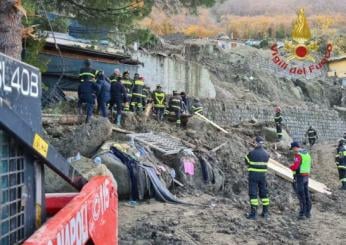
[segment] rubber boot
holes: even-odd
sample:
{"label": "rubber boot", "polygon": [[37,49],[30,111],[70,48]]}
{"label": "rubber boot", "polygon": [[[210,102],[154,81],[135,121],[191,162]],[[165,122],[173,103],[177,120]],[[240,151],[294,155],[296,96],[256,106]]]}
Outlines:
{"label": "rubber boot", "polygon": [[247,216],[247,219],[254,220],[258,219],[257,218],[257,208],[255,207],[251,207],[251,211],[250,212]]}
{"label": "rubber boot", "polygon": [[303,210],[301,209],[298,215],[298,220],[305,220],[305,218],[306,218]]}
{"label": "rubber boot", "polygon": [[346,190],[346,182],[342,182],[342,190]]}
{"label": "rubber boot", "polygon": [[263,206],[263,210],[261,215],[264,219],[268,220],[269,218],[269,207],[267,206]]}
{"label": "rubber boot", "polygon": [[122,115],[120,114],[118,115],[116,115],[116,124],[119,128],[121,125],[121,119]]}

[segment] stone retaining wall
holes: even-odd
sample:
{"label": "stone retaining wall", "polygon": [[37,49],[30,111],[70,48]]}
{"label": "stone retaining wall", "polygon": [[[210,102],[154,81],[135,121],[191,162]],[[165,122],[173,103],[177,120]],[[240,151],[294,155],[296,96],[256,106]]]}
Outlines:
{"label": "stone retaining wall", "polygon": [[[321,109],[312,106],[311,108],[293,107],[282,107],[283,117],[284,124],[285,124],[293,139],[301,141],[309,126],[312,125],[318,132],[320,141],[334,141],[342,137],[344,131],[346,131],[346,123],[339,115],[337,111],[329,109]],[[257,119],[259,122],[268,121],[273,121],[274,113],[274,107],[270,106],[264,107],[263,105],[225,102],[213,100],[204,101],[205,112],[208,118],[222,125],[234,125],[243,121],[247,121],[253,118]]]}

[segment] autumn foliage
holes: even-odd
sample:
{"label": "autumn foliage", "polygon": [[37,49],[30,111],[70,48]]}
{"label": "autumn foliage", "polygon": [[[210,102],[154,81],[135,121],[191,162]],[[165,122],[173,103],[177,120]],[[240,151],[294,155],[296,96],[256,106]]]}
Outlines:
{"label": "autumn foliage", "polygon": [[[290,36],[293,23],[297,15],[269,15],[243,16],[227,15],[215,17],[208,10],[204,9],[200,10],[198,16],[192,16],[187,13],[171,16],[167,16],[161,11],[154,9],[149,17],[145,18],[140,24],[143,27],[151,29],[155,33],[162,36],[174,33],[183,33],[188,36],[197,37],[195,38],[212,37],[222,32],[239,39],[247,39],[252,38],[256,39],[265,38],[276,38],[281,39]],[[338,29],[346,26],[346,15],[337,14],[335,15],[317,15],[307,16],[309,25],[311,29],[313,36],[331,35],[335,35]]]}

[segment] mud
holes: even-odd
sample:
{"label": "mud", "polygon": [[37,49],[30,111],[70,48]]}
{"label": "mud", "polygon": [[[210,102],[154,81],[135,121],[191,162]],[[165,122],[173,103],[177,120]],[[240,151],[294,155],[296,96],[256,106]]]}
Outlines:
{"label": "mud", "polygon": [[[334,160],[335,145],[317,145],[313,147],[312,152],[314,162],[312,177],[330,187],[333,193],[331,196],[312,193],[313,207],[311,220],[297,221],[298,209],[298,201],[290,183],[276,176],[268,174],[267,178],[271,201],[270,210],[271,214],[269,222],[260,218],[256,221],[250,221],[244,218],[249,208],[247,172],[244,161],[244,156],[251,148],[249,144],[254,136],[260,132],[260,128],[255,125],[242,125],[237,128],[227,128],[231,133],[227,136],[203,124],[195,134],[185,130],[178,131],[173,129],[172,125],[161,125],[153,123],[142,125],[142,131],[166,131],[187,141],[209,148],[213,148],[227,141],[227,146],[220,149],[214,156],[217,160],[218,167],[224,172],[226,179],[224,189],[216,194],[203,192],[199,190],[187,190],[180,188],[177,195],[185,201],[196,204],[196,206],[169,205],[153,201],[141,203],[136,207],[129,207],[126,202],[121,202],[119,212],[120,244],[345,244],[346,211],[343,207],[346,193],[339,190],[338,178]],[[287,165],[291,162],[291,154],[285,151],[278,152],[274,151],[274,144],[269,142],[266,146],[272,157]]]}
{"label": "mud", "polygon": [[[329,196],[315,193],[312,194],[313,207],[311,220],[297,221],[298,209],[298,201],[290,183],[272,174],[267,175],[268,186],[271,203],[270,208],[270,220],[266,221],[259,217],[257,221],[248,221],[245,216],[249,209],[248,186],[246,167],[244,161],[244,157],[251,148],[250,143],[255,135],[259,135],[267,124],[258,124],[244,123],[232,128],[224,126],[230,132],[227,136],[204,123],[195,123],[199,126],[183,129],[177,129],[174,124],[166,123],[158,123],[152,120],[145,123],[140,116],[131,116],[131,124],[124,129],[140,132],[165,132],[173,135],[204,149],[212,149],[225,142],[228,144],[215,153],[210,154],[218,168],[224,172],[225,178],[224,188],[220,191],[215,193],[202,188],[197,189],[190,186],[176,188],[172,190],[179,198],[195,205],[171,205],[150,200],[138,203],[138,206],[130,207],[125,200],[119,203],[119,244],[285,244],[345,244],[346,211],[344,207],[346,192],[339,190],[338,176],[334,160],[335,145],[317,144],[311,150],[314,161],[312,172],[313,178],[324,183],[331,188],[333,194]],[[273,158],[287,165],[291,162],[291,155],[287,150],[275,151],[275,143],[267,142],[266,147]],[[111,139],[126,140],[125,135],[113,132]]]}

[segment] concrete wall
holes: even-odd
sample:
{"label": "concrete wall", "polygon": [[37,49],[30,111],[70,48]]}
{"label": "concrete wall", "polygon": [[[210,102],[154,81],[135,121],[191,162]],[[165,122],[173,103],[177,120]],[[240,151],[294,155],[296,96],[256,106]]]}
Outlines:
{"label": "concrete wall", "polygon": [[148,84],[153,90],[157,84],[161,84],[165,92],[170,93],[174,90],[182,91],[186,91],[190,96],[194,96],[202,98],[215,98],[216,93],[215,88],[210,79],[209,71],[197,63],[181,61],[174,58],[167,57],[160,55],[155,55],[138,52],[133,55],[133,58],[137,58],[144,63],[144,67],[140,66],[138,71],[140,75],[144,76],[146,84]]}
{"label": "concrete wall", "polygon": [[[345,130],[346,132],[346,123],[335,110],[331,110],[315,108],[286,107],[282,107],[284,122],[293,139],[301,141],[309,126],[312,125],[318,132],[321,141],[334,141],[342,137]],[[274,113],[274,107],[269,106],[269,107],[260,106],[255,104],[244,104],[211,100],[204,103],[206,114],[210,119],[222,125],[234,125],[243,121],[247,121],[255,117],[259,122],[267,121],[273,121]]]}
{"label": "concrete wall", "polygon": [[329,64],[329,70],[333,76],[336,72],[336,76],[340,78],[346,78],[346,58],[341,60],[335,61],[331,61]]}

